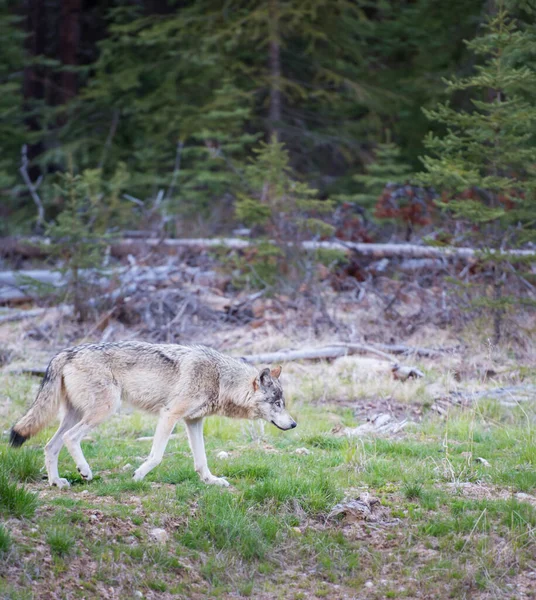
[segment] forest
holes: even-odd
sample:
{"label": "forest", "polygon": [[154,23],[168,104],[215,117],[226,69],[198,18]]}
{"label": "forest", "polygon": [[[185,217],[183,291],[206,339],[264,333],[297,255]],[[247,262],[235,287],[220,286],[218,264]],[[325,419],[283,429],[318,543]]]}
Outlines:
{"label": "forest", "polygon": [[[45,0],[0,0],[0,483],[0,599],[153,598],[531,598],[536,581],[536,5],[532,0]],[[86,480],[65,451],[58,462],[68,489],[47,488],[42,450],[54,431],[48,426],[20,450],[8,446],[9,430],[32,403],[51,358],[64,348],[93,343],[103,347],[122,341],[161,344],[204,344],[280,375],[288,410],[299,426],[291,432],[216,416],[204,421],[208,462],[231,483],[227,490],[204,484],[195,473],[184,432],[173,434],[163,463],[141,481],[132,478],[155,436],[155,418],[126,407],[85,437],[82,446],[95,469],[94,481]]]}

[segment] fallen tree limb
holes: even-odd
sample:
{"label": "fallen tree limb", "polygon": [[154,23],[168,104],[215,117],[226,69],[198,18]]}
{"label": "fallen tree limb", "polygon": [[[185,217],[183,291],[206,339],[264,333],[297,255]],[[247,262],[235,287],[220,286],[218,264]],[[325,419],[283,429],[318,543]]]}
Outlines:
{"label": "fallen tree limb", "polygon": [[368,353],[377,355],[394,365],[396,362],[394,358],[384,352],[370,346],[358,344],[350,344],[336,343],[328,346],[305,350],[284,350],[268,353],[247,355],[242,357],[248,362],[255,363],[273,363],[294,361],[301,360],[329,360],[352,354],[364,354]]}
{"label": "fallen tree limb", "polygon": [[386,360],[394,365],[398,363],[392,355],[394,354],[410,356],[411,355],[423,357],[434,357],[446,351],[424,348],[410,347],[403,345],[374,344],[374,346],[362,344],[336,342],[323,347],[306,350],[282,350],[274,352],[248,355],[243,357],[249,362],[256,363],[262,363],[285,362],[297,360],[305,360],[334,359],[342,356],[356,354],[374,354]]}
{"label": "fallen tree limb", "polygon": [[[50,270],[22,270],[18,271],[0,271],[0,302],[22,302],[34,299],[36,286],[48,286],[52,289],[64,287],[69,281],[69,275]],[[80,270],[79,275],[96,287],[105,290],[109,287],[111,281],[116,278],[122,286],[131,287],[134,283],[134,288],[141,283],[156,283],[169,278],[172,273],[177,272],[177,268],[168,266],[144,267],[121,267],[98,272],[90,269]]]}
{"label": "fallen tree limb", "polygon": [[523,402],[536,402],[536,384],[525,384],[500,387],[476,391],[470,391],[466,390],[454,391],[445,396],[439,396],[435,398],[435,403],[431,408],[442,414],[446,413],[446,409],[449,404],[460,404],[474,402],[482,398],[490,398],[498,400],[501,405],[506,406],[515,406]]}
{"label": "fallen tree limb", "polygon": [[[321,249],[336,250],[374,258],[442,259],[454,258],[467,261],[478,258],[482,255],[482,251],[474,248],[424,246],[413,244],[386,244],[346,242],[341,240],[325,241],[310,240],[301,242],[301,247],[306,250],[316,251]],[[123,257],[129,254],[137,254],[151,248],[171,252],[184,248],[206,249],[216,247],[224,247],[230,249],[243,249],[252,245],[253,241],[240,238],[186,238],[182,239],[134,238],[124,238],[111,241],[110,246],[111,255],[115,257]],[[17,255],[31,257],[43,257],[48,255],[47,247],[51,242],[46,238],[1,238],[0,243],[0,256]],[[522,250],[513,249],[497,251],[488,250],[492,253],[498,252],[502,256],[536,259],[536,250]]]}
{"label": "fallen tree limb", "polygon": [[389,344],[376,343],[375,347],[391,354],[409,356],[417,356],[427,358],[433,358],[445,353],[454,350],[452,349],[438,349],[428,348],[412,347],[396,344],[395,345]]}
{"label": "fallen tree limb", "polygon": [[[52,309],[47,307],[45,308],[40,308],[25,310],[19,310],[11,311],[6,314],[0,314],[0,325],[9,322],[15,322],[42,316]],[[61,305],[56,308],[65,314],[72,313],[72,306],[66,305]]]}

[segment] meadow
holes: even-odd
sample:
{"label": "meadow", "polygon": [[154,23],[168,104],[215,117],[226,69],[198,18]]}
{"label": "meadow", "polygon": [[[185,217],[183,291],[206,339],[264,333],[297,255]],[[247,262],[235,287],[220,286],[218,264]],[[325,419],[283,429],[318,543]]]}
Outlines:
{"label": "meadow", "polygon": [[[8,448],[5,434],[0,445],[0,598],[16,600],[35,598],[290,598],[530,598],[536,586],[536,447],[534,402],[499,401],[491,392],[459,406],[453,403],[440,413],[433,406],[438,384],[448,393],[460,387],[448,369],[431,361],[420,362],[426,379],[404,382],[393,381],[389,372],[358,357],[347,357],[330,364],[292,364],[284,368],[288,407],[300,425],[293,432],[282,432],[271,426],[215,417],[205,420],[207,454],[213,474],[229,478],[230,489],[204,485],[195,473],[183,426],[179,424],[161,465],[140,482],[134,482],[131,474],[149,452],[155,419],[126,407],[82,443],[95,478],[90,482],[82,481],[65,449],[60,456],[60,474],[72,482],[69,490],[46,487],[42,448],[54,430],[51,426],[18,450]],[[32,399],[39,380],[28,375],[0,374],[0,426],[5,433]],[[361,424],[382,406],[410,421],[397,435],[358,437],[339,436],[333,429]],[[345,501],[370,498],[376,510],[367,518],[343,509]],[[512,368],[503,371],[509,384],[534,381],[535,370]],[[494,389],[504,381],[467,380],[463,388]]]}

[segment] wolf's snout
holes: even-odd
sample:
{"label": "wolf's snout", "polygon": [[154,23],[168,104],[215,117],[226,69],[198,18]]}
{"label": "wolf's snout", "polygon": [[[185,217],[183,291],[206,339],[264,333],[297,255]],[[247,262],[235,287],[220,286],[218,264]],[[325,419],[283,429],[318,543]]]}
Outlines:
{"label": "wolf's snout", "polygon": [[287,431],[296,427],[297,423],[293,420],[289,422],[279,423],[274,420],[270,420],[272,421],[270,422],[278,428],[284,431]]}

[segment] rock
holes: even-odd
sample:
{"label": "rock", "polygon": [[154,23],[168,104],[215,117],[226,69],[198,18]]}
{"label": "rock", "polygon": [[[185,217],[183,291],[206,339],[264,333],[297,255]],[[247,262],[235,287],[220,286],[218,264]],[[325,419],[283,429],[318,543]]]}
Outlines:
{"label": "rock", "polygon": [[391,370],[393,374],[395,380],[405,381],[409,379],[421,378],[424,377],[424,373],[415,367],[406,366],[394,365]]}
{"label": "rock", "polygon": [[532,495],[523,492],[519,492],[515,494],[515,496],[518,500],[525,501],[535,504],[536,504],[536,497]]}
{"label": "rock", "polygon": [[341,517],[348,522],[364,521],[375,522],[382,521],[384,517],[383,510],[379,499],[371,496],[368,492],[365,492],[355,499],[343,502],[335,505],[327,517],[328,520]]}
{"label": "rock", "polygon": [[168,540],[169,537],[167,533],[164,529],[159,528],[155,528],[149,531],[149,536],[155,541],[160,544],[165,544]]}
{"label": "rock", "polygon": [[477,462],[481,463],[483,466],[488,468],[491,467],[491,464],[485,459],[481,457],[478,457],[474,460]]}
{"label": "rock", "polygon": [[332,433],[340,435],[345,435],[351,437],[355,436],[359,437],[369,435],[387,435],[399,433],[408,423],[407,419],[397,422],[392,419],[392,416],[386,413],[381,413],[374,415],[363,424],[357,427],[352,428],[337,426],[333,428]]}
{"label": "rock", "polygon": [[134,593],[134,597],[137,598],[143,598],[143,594],[140,590],[136,590]]}
{"label": "rock", "polygon": [[365,585],[366,588],[370,588],[369,589],[374,587],[374,586],[373,582],[369,580],[370,581],[366,581],[364,585]]}
{"label": "rock", "polygon": [[311,453],[310,450],[304,447],[300,447],[302,448],[297,448],[295,451],[296,454],[301,455],[308,455]]}
{"label": "rock", "polygon": [[230,458],[230,454],[228,452],[224,451],[220,451],[216,456],[217,458],[222,460]]}
{"label": "rock", "polygon": [[129,463],[125,464],[122,468],[122,471],[127,471],[131,469],[132,469],[132,465]]}

